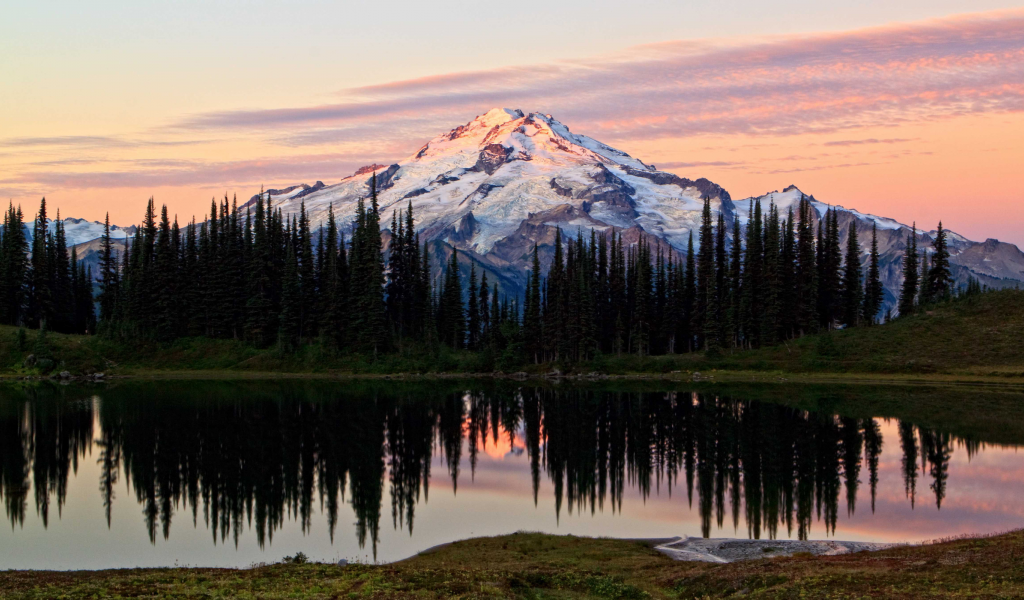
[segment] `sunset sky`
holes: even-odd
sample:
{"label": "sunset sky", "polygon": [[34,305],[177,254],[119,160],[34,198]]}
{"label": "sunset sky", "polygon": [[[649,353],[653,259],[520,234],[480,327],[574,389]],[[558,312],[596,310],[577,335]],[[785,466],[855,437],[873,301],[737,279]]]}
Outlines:
{"label": "sunset sky", "polygon": [[569,126],[670,172],[714,180],[738,199],[795,184],[817,199],[934,228],[937,221],[973,239],[997,238],[1024,245],[1024,5],[1000,0],[866,0],[856,3],[819,0],[652,2],[598,1],[489,3],[458,1],[372,3],[262,0],[157,2],[100,0],[11,3],[0,20],[0,195],[33,214],[42,195],[64,215],[100,220],[108,210],[115,224],[137,223],[150,195],[183,219],[202,217],[213,195],[235,194],[246,199],[260,189],[321,180],[330,185],[366,163],[398,161],[414,153],[426,140],[497,106],[549,113]]}

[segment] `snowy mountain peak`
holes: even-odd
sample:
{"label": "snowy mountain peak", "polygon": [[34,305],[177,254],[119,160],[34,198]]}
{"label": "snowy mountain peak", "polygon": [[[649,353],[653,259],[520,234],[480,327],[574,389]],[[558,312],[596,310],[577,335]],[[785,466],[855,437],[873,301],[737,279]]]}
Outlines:
{"label": "snowy mountain peak", "polygon": [[431,161],[439,157],[447,157],[451,163],[464,167],[465,161],[455,158],[460,155],[468,157],[479,153],[485,165],[499,160],[537,160],[559,164],[614,164],[649,171],[654,169],[622,152],[586,136],[574,134],[563,124],[548,114],[532,112],[528,114],[519,109],[495,108],[465,124],[432,139],[406,162],[425,160]]}
{"label": "snowy mountain peak", "polygon": [[522,110],[518,109],[502,108],[494,108],[483,114],[477,117],[473,122],[479,122],[488,127],[503,124],[509,121],[519,119],[525,116]]}

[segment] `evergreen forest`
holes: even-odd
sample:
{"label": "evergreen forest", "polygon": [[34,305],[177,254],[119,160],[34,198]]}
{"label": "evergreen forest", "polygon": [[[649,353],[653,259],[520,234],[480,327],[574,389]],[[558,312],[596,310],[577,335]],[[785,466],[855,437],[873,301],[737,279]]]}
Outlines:
{"label": "evergreen forest", "polygon": [[[693,352],[720,353],[768,346],[821,331],[885,322],[876,230],[859,232],[855,222],[841,241],[837,211],[830,209],[820,219],[807,199],[783,215],[775,205],[752,204],[748,226],[728,226],[705,199],[700,227],[683,254],[644,237],[629,245],[620,233],[577,230],[575,238],[556,231],[551,265],[543,272],[536,244],[523,295],[506,293],[470,260],[468,278],[461,275],[459,250],[445,246],[445,265],[431,265],[430,243],[419,240],[412,205],[394,211],[388,235],[383,237],[375,176],[368,199],[360,201],[348,240],[331,210],[324,225],[313,230],[304,206],[296,217],[282,215],[269,195],[260,194],[253,205],[240,210],[234,201],[212,202],[208,219],[181,225],[150,199],[142,222],[128,244],[111,240],[108,216],[101,241],[98,274],[85,267],[67,241],[60,218],[48,220],[45,198],[29,229],[20,207],[9,206],[0,236],[0,323],[65,333],[97,334],[125,342],[168,342],[187,337],[239,339],[257,348],[280,348],[285,353],[313,343],[332,353],[374,356],[411,347],[452,349],[488,353],[507,365],[583,362],[599,355],[654,355]],[[947,235],[940,222],[931,251],[917,250],[916,232],[908,234],[898,312],[905,316],[928,304],[956,295],[982,291],[976,280],[956,290],[950,269]],[[862,265],[861,243],[871,247]]]}

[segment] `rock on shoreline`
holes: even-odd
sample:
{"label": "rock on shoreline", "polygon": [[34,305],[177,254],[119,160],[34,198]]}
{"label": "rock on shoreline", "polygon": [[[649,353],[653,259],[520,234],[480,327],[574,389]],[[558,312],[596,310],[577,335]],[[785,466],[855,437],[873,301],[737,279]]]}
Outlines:
{"label": "rock on shoreline", "polygon": [[711,539],[684,537],[656,546],[655,549],[676,560],[723,563],[793,555],[797,553],[809,553],[815,555],[835,555],[866,551],[884,550],[900,544],[889,543],[855,542],[828,540],[760,540],[721,538]]}

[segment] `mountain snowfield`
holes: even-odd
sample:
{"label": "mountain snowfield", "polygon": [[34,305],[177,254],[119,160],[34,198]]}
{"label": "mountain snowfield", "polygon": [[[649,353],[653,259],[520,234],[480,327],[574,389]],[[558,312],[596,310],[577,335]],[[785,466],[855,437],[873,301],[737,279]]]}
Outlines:
{"label": "mountain snowfield", "polygon": [[[104,223],[70,217],[61,220],[64,226],[68,246],[76,245],[97,239],[103,235]],[[117,240],[123,240],[135,234],[135,226],[124,228],[111,224],[110,231],[111,238]],[[35,228],[35,221],[31,220],[25,223],[25,230],[30,238]],[[56,228],[56,220],[48,220],[48,229],[52,234]]]}
{"label": "mountain snowfield", "polygon": [[[616,232],[632,243],[642,235],[684,253],[691,231],[696,241],[704,197],[709,197],[715,213],[722,212],[730,229],[734,221],[747,222],[751,198],[734,201],[726,190],[705,179],[690,180],[665,172],[587,136],[575,134],[550,115],[499,107],[431,140],[409,158],[389,166],[370,165],[332,185],[296,185],[269,192],[274,206],[287,215],[297,215],[303,202],[314,228],[324,223],[332,206],[341,230],[350,233],[359,198],[368,198],[371,175],[376,173],[383,228],[389,227],[394,212],[404,210],[411,201],[421,241],[431,241],[437,270],[453,247],[458,249],[467,269],[471,260],[509,293],[519,293],[524,285],[530,250],[538,242],[545,265],[551,258],[556,227],[566,235]],[[977,243],[951,233],[950,244],[955,277],[962,281],[973,275],[991,287],[1015,286],[1024,279],[1024,254],[1015,246],[993,240]],[[901,260],[909,227],[893,220],[839,207],[842,236],[856,219],[863,249],[868,250],[872,223],[878,227],[887,308],[893,306],[902,276]],[[773,202],[784,217],[805,195],[792,186],[759,197],[764,211]],[[76,227],[67,227],[70,241],[86,244],[101,233],[74,220]],[[831,206],[808,196],[819,217]],[[933,233],[919,232],[919,246],[929,247]]]}

